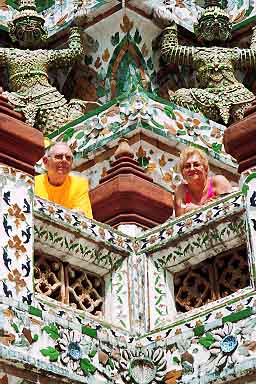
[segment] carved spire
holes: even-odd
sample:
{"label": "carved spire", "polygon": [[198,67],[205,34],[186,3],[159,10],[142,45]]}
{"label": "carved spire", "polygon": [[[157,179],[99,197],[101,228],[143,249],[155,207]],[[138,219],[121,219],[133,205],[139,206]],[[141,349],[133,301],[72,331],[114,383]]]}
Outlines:
{"label": "carved spire", "polygon": [[223,6],[224,2],[221,0],[205,0],[205,9],[202,14],[198,20],[198,23],[194,26],[194,30],[199,40],[211,42],[223,42],[227,40],[231,37],[232,24],[226,11]]}
{"label": "carved spire", "polygon": [[150,182],[154,182],[153,181],[152,177],[146,174],[144,168],[140,167],[137,161],[133,159],[134,155],[132,150],[127,139],[122,137],[119,141],[117,149],[114,154],[116,160],[112,162],[111,167],[107,172],[107,175],[103,177],[100,181],[100,183],[104,183],[108,180],[112,179],[118,175],[127,174],[133,174],[137,176]]}
{"label": "carved spire", "polygon": [[172,194],[154,183],[152,177],[145,173],[145,171],[134,158],[134,154],[127,139],[121,138],[118,143],[118,146],[114,154],[115,159],[112,163],[105,176],[101,178],[99,185],[89,192],[93,210],[94,218],[99,221],[115,226],[122,224],[135,224],[146,228],[150,228],[160,224],[167,220],[172,215],[173,207],[173,203]]}

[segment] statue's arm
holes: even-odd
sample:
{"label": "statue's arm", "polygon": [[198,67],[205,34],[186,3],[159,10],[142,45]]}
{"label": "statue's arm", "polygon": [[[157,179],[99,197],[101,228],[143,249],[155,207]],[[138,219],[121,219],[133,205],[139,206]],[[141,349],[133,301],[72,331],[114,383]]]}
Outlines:
{"label": "statue's arm", "polygon": [[193,63],[193,59],[195,48],[181,45],[180,46],[178,42],[177,29],[177,25],[173,22],[170,26],[166,27],[162,34],[161,43],[161,55],[165,62],[169,62],[177,64],[183,64],[190,65]]}
{"label": "statue's arm", "polygon": [[8,53],[9,49],[7,48],[0,48],[0,65],[7,65],[8,59]]}
{"label": "statue's arm", "polygon": [[74,27],[70,29],[70,34],[68,42],[68,48],[48,51],[48,64],[51,65],[61,66],[66,65],[70,65],[75,61],[82,55],[83,51],[82,43],[81,40],[81,36],[78,27]]}
{"label": "statue's arm", "polygon": [[237,49],[238,57],[236,61],[236,68],[255,67],[256,65],[256,29],[254,26],[253,31],[253,33],[251,39],[250,48],[248,49]]}
{"label": "statue's arm", "polygon": [[241,49],[237,48],[236,51],[235,67],[238,69],[253,67],[256,67],[256,47],[253,49]]}

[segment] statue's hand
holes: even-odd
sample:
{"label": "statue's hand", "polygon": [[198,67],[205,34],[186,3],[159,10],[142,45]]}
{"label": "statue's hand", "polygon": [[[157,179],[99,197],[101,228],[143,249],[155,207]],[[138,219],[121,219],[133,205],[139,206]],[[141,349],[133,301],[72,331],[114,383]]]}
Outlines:
{"label": "statue's hand", "polygon": [[80,31],[78,26],[73,26],[70,28],[70,32],[69,34],[70,38],[78,36],[80,36]]}
{"label": "statue's hand", "polygon": [[167,27],[175,24],[174,16],[171,11],[171,10],[165,7],[166,6],[161,6],[153,9],[153,12],[152,17],[154,21],[159,27],[163,29]]}

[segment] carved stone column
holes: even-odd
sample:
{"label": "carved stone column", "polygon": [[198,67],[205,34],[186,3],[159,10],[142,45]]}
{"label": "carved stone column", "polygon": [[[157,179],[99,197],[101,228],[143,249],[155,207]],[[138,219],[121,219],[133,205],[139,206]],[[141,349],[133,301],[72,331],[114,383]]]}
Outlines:
{"label": "carved stone column", "polygon": [[32,304],[33,286],[32,278],[33,274],[33,203],[34,165],[42,156],[44,151],[43,136],[40,132],[24,123],[22,115],[15,112],[9,105],[4,97],[0,95],[0,200],[0,232],[1,258],[0,279],[1,283],[0,288],[1,302],[11,305],[18,301],[29,304]]}

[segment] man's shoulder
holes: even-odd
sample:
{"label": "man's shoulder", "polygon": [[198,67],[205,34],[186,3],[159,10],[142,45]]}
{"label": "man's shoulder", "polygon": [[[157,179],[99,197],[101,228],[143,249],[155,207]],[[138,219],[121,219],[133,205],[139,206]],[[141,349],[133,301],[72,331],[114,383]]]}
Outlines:
{"label": "man's shoulder", "polygon": [[39,174],[41,175],[36,175],[35,178],[35,182],[38,183],[42,183],[44,181],[45,175],[46,174]]}
{"label": "man's shoulder", "polygon": [[84,187],[88,188],[88,181],[87,179],[80,176],[74,175],[70,175],[69,178],[70,176],[70,181],[73,188],[77,188],[75,187],[81,188],[81,186]]}

